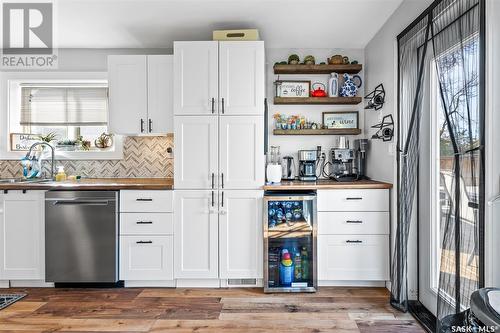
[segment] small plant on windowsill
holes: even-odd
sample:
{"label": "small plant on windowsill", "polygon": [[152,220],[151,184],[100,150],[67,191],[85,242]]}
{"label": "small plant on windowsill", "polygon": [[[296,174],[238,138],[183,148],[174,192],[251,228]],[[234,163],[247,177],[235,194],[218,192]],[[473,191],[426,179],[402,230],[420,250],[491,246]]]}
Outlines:
{"label": "small plant on windowsill", "polygon": [[97,148],[102,149],[106,149],[112,146],[113,144],[113,138],[114,134],[112,134],[102,133],[95,141],[94,143]]}
{"label": "small plant on windowsill", "polygon": [[39,135],[38,138],[40,141],[45,142],[50,144],[53,141],[57,139],[58,135],[54,132],[51,132],[45,135]]}

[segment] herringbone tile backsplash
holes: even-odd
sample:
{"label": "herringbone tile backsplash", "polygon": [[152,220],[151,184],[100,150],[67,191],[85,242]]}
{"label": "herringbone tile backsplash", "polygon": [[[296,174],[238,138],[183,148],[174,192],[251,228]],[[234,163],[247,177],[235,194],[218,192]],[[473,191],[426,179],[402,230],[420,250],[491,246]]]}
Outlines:
{"label": "herringbone tile backsplash", "polygon": [[[80,175],[91,178],[110,178],[114,177],[123,178],[158,178],[173,177],[173,156],[167,152],[167,148],[173,148],[173,136],[168,136],[164,137],[126,137],[124,143],[124,158],[121,160],[78,160],[56,161],[56,165],[63,165],[68,175]],[[22,168],[19,160],[13,160],[11,161],[0,161],[0,178],[13,178],[22,176]],[[44,161],[43,168],[46,173],[50,172],[50,163]]]}

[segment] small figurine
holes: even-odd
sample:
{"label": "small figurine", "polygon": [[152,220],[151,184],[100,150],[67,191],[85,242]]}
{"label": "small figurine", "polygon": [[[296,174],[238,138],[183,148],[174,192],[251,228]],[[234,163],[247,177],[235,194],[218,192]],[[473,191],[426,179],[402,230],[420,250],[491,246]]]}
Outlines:
{"label": "small figurine", "polygon": [[297,54],[293,54],[288,57],[288,64],[293,65],[299,64],[300,60],[299,56]]}
{"label": "small figurine", "polygon": [[315,60],[314,56],[310,55],[307,55],[304,59],[304,64],[307,65],[313,65],[315,64]]}

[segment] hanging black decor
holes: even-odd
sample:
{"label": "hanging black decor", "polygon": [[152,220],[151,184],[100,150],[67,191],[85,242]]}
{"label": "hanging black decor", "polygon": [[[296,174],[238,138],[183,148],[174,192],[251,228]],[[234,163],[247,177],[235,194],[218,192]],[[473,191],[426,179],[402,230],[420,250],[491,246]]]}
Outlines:
{"label": "hanging black decor", "polygon": [[385,102],[385,90],[383,84],[379,84],[372,92],[365,96],[365,99],[369,100],[368,101],[368,103],[365,109],[373,109],[377,111],[380,110],[383,106]]}
{"label": "hanging black decor", "polygon": [[380,139],[384,141],[384,142],[388,142],[392,140],[394,135],[394,123],[392,114],[391,114],[384,116],[381,123],[371,126],[371,128],[377,128],[378,130],[372,137],[372,139]]}

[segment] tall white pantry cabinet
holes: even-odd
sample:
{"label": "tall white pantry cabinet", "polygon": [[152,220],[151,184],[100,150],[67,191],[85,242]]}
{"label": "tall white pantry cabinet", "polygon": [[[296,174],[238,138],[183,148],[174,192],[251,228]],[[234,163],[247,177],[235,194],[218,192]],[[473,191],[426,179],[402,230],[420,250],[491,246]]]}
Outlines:
{"label": "tall white pantry cabinet", "polygon": [[264,118],[265,74],[264,41],[190,41],[186,42],[174,42],[174,135],[175,139],[174,180],[174,274],[179,286],[217,286],[220,279],[228,283],[249,279],[256,281],[262,278],[262,205],[265,161],[264,154]]}

